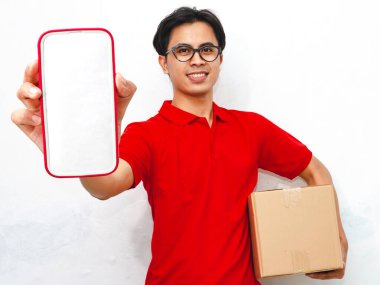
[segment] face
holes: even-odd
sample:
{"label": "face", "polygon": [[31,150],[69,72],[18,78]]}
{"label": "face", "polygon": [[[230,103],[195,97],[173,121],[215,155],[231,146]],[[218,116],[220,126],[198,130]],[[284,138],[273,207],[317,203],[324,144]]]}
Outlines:
{"label": "face", "polygon": [[[185,62],[181,62],[176,59],[171,51],[167,56],[168,57],[159,56],[159,62],[164,72],[170,76],[174,91],[174,96],[182,95],[183,96],[211,96],[213,88],[218,78],[223,56],[219,55],[217,59],[212,62],[208,62],[202,59],[197,51],[190,60]],[[184,44],[192,46],[194,48],[198,48],[206,44],[211,44],[218,47],[218,42],[211,26],[203,22],[195,22],[193,23],[188,23],[178,26],[172,30],[167,49],[169,49],[179,44]]]}

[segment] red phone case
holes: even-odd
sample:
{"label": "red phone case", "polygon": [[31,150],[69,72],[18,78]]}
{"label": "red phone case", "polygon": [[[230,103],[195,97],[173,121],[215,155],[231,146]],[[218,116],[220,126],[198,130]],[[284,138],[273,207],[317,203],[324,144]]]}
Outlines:
{"label": "red phone case", "polygon": [[[44,162],[45,168],[49,175],[58,178],[90,177],[106,175],[110,174],[116,170],[118,166],[118,158],[119,154],[118,143],[117,110],[117,94],[115,80],[115,65],[114,42],[112,34],[107,30],[103,28],[74,28],[70,29],[58,29],[50,30],[45,32],[39,37],[38,44],[38,57],[39,79],[39,87],[42,91],[41,102],[41,119],[43,138],[43,142]],[[48,163],[49,157],[48,144],[47,140],[48,140],[46,131],[47,129],[46,122],[47,124],[46,117],[47,117],[44,110],[44,105],[45,101],[43,81],[44,67],[42,63],[43,51],[43,42],[45,37],[53,33],[81,32],[79,31],[95,31],[104,32],[108,34],[110,38],[112,51],[112,69],[113,91],[114,118],[115,138],[115,165],[113,169],[107,172],[79,174],[73,173],[68,174],[64,173],[57,173],[50,168]]]}

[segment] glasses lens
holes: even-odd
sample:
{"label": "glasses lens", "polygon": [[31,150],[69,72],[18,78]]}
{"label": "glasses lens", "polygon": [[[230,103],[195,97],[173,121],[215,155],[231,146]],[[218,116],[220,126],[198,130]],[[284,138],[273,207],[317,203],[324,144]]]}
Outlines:
{"label": "glasses lens", "polygon": [[203,59],[210,62],[210,61],[214,61],[218,56],[219,55],[219,51],[217,47],[213,46],[205,46],[200,49],[200,54]]}
{"label": "glasses lens", "polygon": [[176,58],[181,61],[185,61],[189,60],[192,56],[193,54],[193,50],[191,47],[187,46],[177,46],[173,51]]}

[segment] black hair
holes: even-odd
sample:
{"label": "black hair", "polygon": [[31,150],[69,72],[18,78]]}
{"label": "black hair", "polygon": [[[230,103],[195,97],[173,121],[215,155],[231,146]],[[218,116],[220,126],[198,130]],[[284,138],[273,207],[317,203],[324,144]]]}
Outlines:
{"label": "black hair", "polygon": [[220,21],[214,13],[207,9],[198,10],[194,7],[195,8],[185,7],[180,7],[167,16],[160,22],[153,40],[153,45],[158,54],[165,55],[167,50],[171,32],[174,28],[185,23],[193,23],[199,21],[209,24],[212,28],[217,39],[219,47],[223,50],[225,46],[225,35],[224,30]]}

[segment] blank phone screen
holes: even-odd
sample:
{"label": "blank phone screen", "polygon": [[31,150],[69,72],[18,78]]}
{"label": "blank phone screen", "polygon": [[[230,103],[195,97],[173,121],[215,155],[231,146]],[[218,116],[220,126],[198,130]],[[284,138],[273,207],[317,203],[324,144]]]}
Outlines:
{"label": "blank phone screen", "polygon": [[43,107],[45,146],[45,161],[48,171],[55,176],[74,176],[97,175],[108,173],[116,168],[117,152],[117,137],[115,119],[115,100],[113,54],[113,45],[111,35],[101,30],[83,30],[81,31],[71,31],[51,32],[44,35],[40,41],[41,85],[43,100]]}

